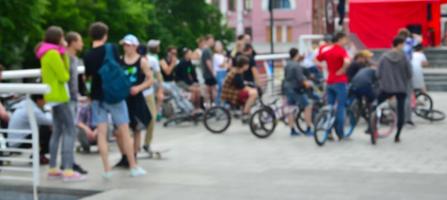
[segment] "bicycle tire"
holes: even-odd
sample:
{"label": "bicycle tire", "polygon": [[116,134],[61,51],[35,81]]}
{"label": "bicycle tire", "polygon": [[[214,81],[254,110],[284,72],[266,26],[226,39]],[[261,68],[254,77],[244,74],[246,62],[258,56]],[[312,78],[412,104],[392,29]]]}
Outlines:
{"label": "bicycle tire", "polygon": [[[346,112],[346,116],[344,129],[344,137],[342,138],[349,138],[353,133],[355,129],[357,124],[357,120],[359,120],[356,115],[352,110],[348,109]],[[346,124],[347,121],[348,123],[349,124]],[[345,125],[349,125],[347,126]]]}
{"label": "bicycle tire", "polygon": [[425,119],[425,116],[426,112],[423,112],[427,110],[429,111],[433,110],[433,101],[431,97],[428,94],[424,93],[420,92],[422,93],[418,93],[415,98],[416,98],[416,105],[413,111],[417,116]]}
{"label": "bicycle tire", "polygon": [[[231,119],[232,120],[230,112],[225,108],[220,106],[216,106],[209,109],[205,112],[203,122],[206,129],[212,133],[216,134],[220,134],[226,131],[229,127],[231,123]],[[224,126],[221,128],[215,128],[211,126],[210,120],[214,117],[220,117],[216,120],[218,121],[222,121],[222,119],[226,119],[226,122],[224,122]],[[219,110],[221,113],[221,115],[217,116],[217,114],[216,114]],[[225,118],[219,118],[223,116],[223,114]]]}
{"label": "bicycle tire", "polygon": [[433,109],[429,111],[428,112],[425,116],[424,119],[426,119],[432,122],[441,121],[445,119],[445,113],[439,110]]}
{"label": "bicycle tire", "polygon": [[[397,126],[397,116],[393,109],[389,108],[383,108],[379,117],[377,111],[372,113],[371,116],[371,120],[370,125],[372,129],[372,133],[370,134],[371,138],[371,142],[374,146],[376,144],[378,139],[387,137],[393,133]],[[389,128],[381,129],[379,128],[383,125],[390,125]]]}
{"label": "bicycle tire", "polygon": [[306,124],[304,117],[304,111],[303,109],[299,109],[299,110],[295,117],[295,124],[300,132],[303,133],[307,130],[308,126]]}
{"label": "bicycle tire", "polygon": [[331,115],[329,111],[321,111],[317,116],[315,120],[314,127],[314,139],[317,145],[319,146],[323,146],[328,139],[330,131],[331,130],[333,126],[333,122],[330,122],[331,118]]}
{"label": "bicycle tire", "polygon": [[[276,128],[277,122],[275,113],[269,108],[264,107],[258,110],[251,115],[250,119],[250,123],[249,123],[252,134],[256,136],[258,138],[263,139],[267,138],[272,135]],[[268,122],[272,123],[271,127],[265,127]],[[255,120],[259,120],[259,124],[257,124]]]}

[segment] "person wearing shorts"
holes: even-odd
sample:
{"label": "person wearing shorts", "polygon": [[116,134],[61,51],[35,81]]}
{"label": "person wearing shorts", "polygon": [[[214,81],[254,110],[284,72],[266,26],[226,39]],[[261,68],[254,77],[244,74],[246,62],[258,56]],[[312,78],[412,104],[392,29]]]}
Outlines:
{"label": "person wearing shorts", "polygon": [[249,119],[251,108],[254,104],[258,96],[258,93],[256,89],[249,87],[245,85],[244,80],[243,74],[249,67],[249,59],[245,56],[239,56],[236,62],[236,66],[231,69],[226,78],[223,85],[222,94],[222,100],[236,106],[237,105],[243,105],[243,111],[242,122],[247,123]]}
{"label": "person wearing shorts", "polygon": [[210,104],[212,104],[217,95],[217,84],[216,75],[213,66],[213,54],[211,49],[214,45],[214,37],[210,35],[209,35],[204,39],[206,40],[203,50],[202,48],[201,65],[202,69],[203,77],[205,81],[206,89],[206,94],[208,98]]}
{"label": "person wearing shorts", "polygon": [[295,121],[294,110],[298,107],[304,110],[304,117],[308,128],[304,134],[311,136],[312,134],[312,107],[308,100],[305,89],[311,85],[311,82],[307,80],[304,74],[304,67],[299,63],[302,59],[297,48],[293,48],[289,50],[290,59],[286,64],[284,73],[285,75],[283,83],[283,91],[287,99],[287,104],[289,108],[288,120],[289,126],[291,129],[290,136],[298,136],[299,134],[295,128]]}

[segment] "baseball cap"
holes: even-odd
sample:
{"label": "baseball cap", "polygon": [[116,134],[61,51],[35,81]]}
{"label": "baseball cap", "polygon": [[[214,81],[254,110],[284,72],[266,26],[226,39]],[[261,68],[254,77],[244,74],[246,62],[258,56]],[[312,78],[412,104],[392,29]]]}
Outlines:
{"label": "baseball cap", "polygon": [[156,47],[160,45],[160,40],[159,40],[152,39],[148,41],[147,45],[149,48]]}
{"label": "baseball cap", "polygon": [[129,34],[125,36],[120,42],[121,46],[123,44],[133,45],[138,46],[140,44],[136,36],[132,35],[133,34]]}

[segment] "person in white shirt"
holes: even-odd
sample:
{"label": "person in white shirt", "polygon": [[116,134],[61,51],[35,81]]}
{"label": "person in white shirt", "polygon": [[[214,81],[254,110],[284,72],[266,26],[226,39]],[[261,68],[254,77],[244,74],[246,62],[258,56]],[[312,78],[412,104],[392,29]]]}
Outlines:
{"label": "person in white shirt", "polygon": [[423,68],[428,66],[429,64],[425,55],[423,52],[423,48],[420,44],[414,47],[414,51],[412,55],[412,60],[411,60],[413,75],[412,79],[413,89],[416,90],[420,90],[424,92],[426,92],[426,90],[424,78]]}
{"label": "person in white shirt", "polygon": [[223,45],[221,41],[216,41],[214,49],[213,62],[213,66],[215,74],[216,73],[215,77],[216,77],[218,87],[218,91],[216,99],[216,104],[220,106],[220,102],[223,84],[225,77],[226,77],[229,66],[228,59],[225,57],[224,52],[225,54]]}
{"label": "person in white shirt", "polygon": [[151,152],[150,146],[152,142],[153,134],[156,120],[162,103],[164,98],[163,87],[162,88],[163,81],[158,54],[160,50],[160,40],[150,40],[147,45],[148,49],[147,60],[148,58],[149,65],[153,73],[155,82],[153,86],[143,92],[144,97],[145,96],[147,104],[152,115],[152,119],[148,126],[146,130],[146,135],[143,147],[144,150],[149,153]]}

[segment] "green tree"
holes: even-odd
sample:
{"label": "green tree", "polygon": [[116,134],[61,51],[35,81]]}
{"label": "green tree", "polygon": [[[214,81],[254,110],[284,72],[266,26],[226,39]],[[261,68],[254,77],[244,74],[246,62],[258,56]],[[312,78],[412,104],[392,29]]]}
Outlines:
{"label": "green tree", "polygon": [[17,67],[24,62],[25,53],[33,50],[35,44],[34,42],[39,40],[42,34],[42,29],[41,25],[43,21],[42,16],[45,12],[45,8],[48,4],[46,0],[32,0],[22,1],[0,0],[0,61],[7,67]]}

